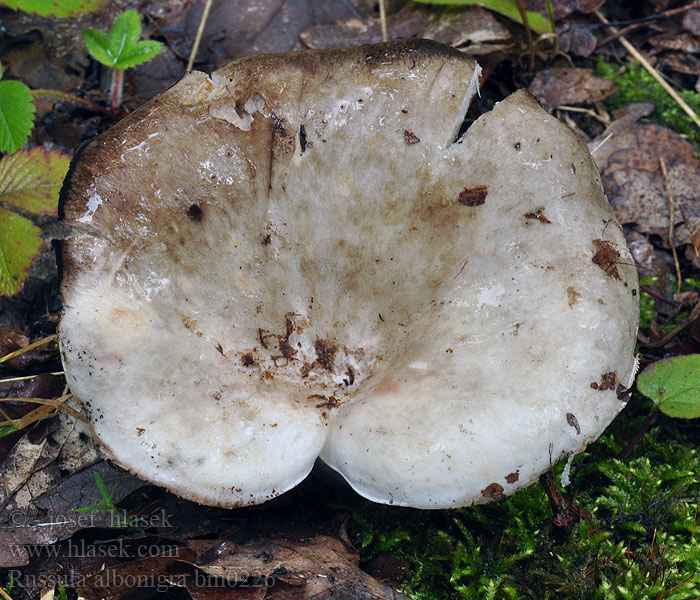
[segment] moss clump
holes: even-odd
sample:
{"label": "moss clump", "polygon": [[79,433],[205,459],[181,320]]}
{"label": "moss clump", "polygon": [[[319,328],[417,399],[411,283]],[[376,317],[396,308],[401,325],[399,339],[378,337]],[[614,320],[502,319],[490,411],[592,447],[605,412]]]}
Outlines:
{"label": "moss clump", "polygon": [[[606,106],[611,110],[621,108],[635,102],[648,102],[654,104],[657,110],[649,117],[652,121],[671,128],[688,138],[695,146],[700,146],[700,130],[661,86],[637,61],[622,67],[617,64],[606,62],[605,58],[600,56],[596,66],[597,76],[616,82],[620,86],[618,90],[606,100]],[[690,90],[683,90],[678,93],[696,114],[700,111],[700,94]]]}
{"label": "moss clump", "polygon": [[411,597],[422,600],[438,600],[443,598],[569,600],[662,598],[669,600],[683,600],[700,597],[700,532],[695,529],[698,506],[700,457],[689,437],[697,437],[699,429],[663,416],[627,457],[620,457],[620,451],[639,429],[652,404],[635,396],[628,408],[601,439],[575,460],[572,486],[582,517],[563,544],[557,541],[552,522],[552,512],[543,488],[537,484],[497,503],[449,511],[421,511],[369,505],[355,511],[350,524],[351,534],[365,561],[381,553],[390,553],[411,564],[400,588]]}

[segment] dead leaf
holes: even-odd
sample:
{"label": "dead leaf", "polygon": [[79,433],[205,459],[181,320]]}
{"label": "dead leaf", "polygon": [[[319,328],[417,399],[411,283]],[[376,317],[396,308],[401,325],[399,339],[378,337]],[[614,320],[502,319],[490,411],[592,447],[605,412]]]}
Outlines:
{"label": "dead leaf", "polygon": [[689,233],[690,240],[695,252],[696,257],[700,257],[700,203],[696,201],[694,202],[684,202],[680,204],[680,209]]}
{"label": "dead leaf", "polygon": [[684,14],[682,22],[682,26],[684,30],[696,36],[700,36],[700,10],[689,10]]}
{"label": "dead leaf", "polygon": [[[496,19],[492,13],[480,7],[449,8],[437,10],[413,4],[405,6],[397,12],[387,16],[387,29],[388,39],[419,37],[430,39],[462,49],[472,55],[479,55],[501,50],[506,47],[502,44],[511,38],[510,32]],[[352,18],[336,22],[308,27],[300,36],[303,43],[310,48],[325,48],[374,43],[382,41],[381,21],[375,18],[369,19]]]}
{"label": "dead leaf", "polygon": [[[108,511],[76,512],[78,508],[95,503],[101,497],[94,483],[94,472],[100,473],[109,490],[117,483],[114,501],[117,502],[135,489],[142,486],[143,482],[128,474],[119,472],[104,461],[69,477],[61,476],[60,469],[56,468],[61,446],[56,450],[56,440],[51,436],[38,445],[29,444],[25,435],[2,466],[2,472],[8,484],[7,491],[0,489],[0,497],[5,497],[0,514],[0,558],[15,564],[0,563],[0,567],[23,566],[29,563],[25,546],[39,547],[47,546],[68,538],[76,532],[86,528],[116,526],[119,516]],[[51,461],[48,466],[54,467],[55,471],[41,468],[44,461]]]}
{"label": "dead leaf", "polygon": [[596,48],[598,41],[594,29],[586,26],[587,23],[578,22],[581,20],[573,19],[564,21],[557,25],[557,32],[559,36],[559,44],[560,50],[566,53],[586,57],[590,56]]}
{"label": "dead leaf", "polygon": [[[229,582],[239,582],[254,578],[259,582],[267,582],[269,588],[265,598],[286,599],[297,598],[301,599],[334,597],[360,600],[364,599],[405,598],[389,587],[380,583],[359,568],[359,555],[357,551],[336,537],[310,530],[293,532],[287,531],[263,537],[258,536],[238,543],[231,540],[220,541],[203,552],[201,542],[190,542],[190,546],[199,552],[195,565],[206,575],[223,578]],[[280,582],[287,585],[278,587]]]}
{"label": "dead leaf", "polygon": [[591,69],[559,67],[555,67],[538,72],[528,88],[546,108],[551,109],[563,105],[590,104],[598,102],[611,95],[619,86],[613,82],[595,77]]}
{"label": "dead leaf", "polygon": [[[557,21],[575,12],[589,13],[602,5],[605,0],[559,0],[552,3],[555,21]],[[547,0],[527,0],[525,3],[528,10],[532,10],[537,11],[544,15],[547,15]]]}
{"label": "dead leaf", "polygon": [[653,46],[656,51],[671,50],[679,51],[684,53],[695,54],[700,53],[700,37],[687,32],[675,33],[675,32],[651,37],[648,41]]}
{"label": "dead leaf", "polygon": [[676,208],[675,229],[674,245],[691,243],[690,234],[685,222],[684,214],[692,215],[699,202],[697,191],[700,187],[700,161],[695,154],[693,146],[672,130],[656,125],[640,125],[631,130],[615,133],[604,143],[607,133],[590,143],[593,148],[600,146],[593,154],[601,173],[606,192],[617,217],[621,223],[632,225],[639,232],[658,235],[666,243],[669,226],[669,204],[659,161],[662,156],[667,165],[669,184]]}

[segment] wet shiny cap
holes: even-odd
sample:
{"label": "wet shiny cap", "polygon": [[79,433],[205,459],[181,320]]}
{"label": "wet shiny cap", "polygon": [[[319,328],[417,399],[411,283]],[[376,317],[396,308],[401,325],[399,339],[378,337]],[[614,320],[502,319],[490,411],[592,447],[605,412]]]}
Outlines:
{"label": "wet shiny cap", "polygon": [[622,232],[604,196],[596,169],[584,142],[522,90],[506,98],[459,135],[469,103],[478,88],[479,67],[471,57],[433,42],[411,40],[370,46],[245,58],[208,75],[195,71],[92,142],[77,161],[66,185],[65,220],[87,232],[64,243],[60,345],[68,383],[89,413],[95,433],[115,461],[141,477],[201,503],[224,506],[256,504],[279,495],[304,479],[319,456],[364,496],[378,502],[426,508],[456,507],[497,499],[528,485],[560,457],[579,452],[599,435],[625,404],[623,391],[632,375],[638,310],[637,275]]}

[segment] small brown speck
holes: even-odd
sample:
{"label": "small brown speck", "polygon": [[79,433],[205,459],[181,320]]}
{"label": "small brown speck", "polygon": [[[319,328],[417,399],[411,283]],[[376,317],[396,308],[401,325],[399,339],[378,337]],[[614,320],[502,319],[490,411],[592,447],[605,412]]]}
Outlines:
{"label": "small brown speck", "polygon": [[594,255],[592,261],[602,269],[609,278],[620,280],[620,276],[616,265],[620,259],[620,253],[611,242],[595,238],[592,242],[596,250]]}
{"label": "small brown speck", "polygon": [[403,136],[405,143],[411,145],[416,144],[420,142],[420,140],[416,135],[411,132],[407,130],[403,130]]}
{"label": "small brown speck", "polygon": [[242,356],[241,360],[241,364],[246,367],[254,366],[255,362],[253,355],[251,353],[247,353]]}
{"label": "small brown speck", "polygon": [[577,435],[581,435],[581,430],[578,421],[576,417],[573,413],[566,413],[566,419],[568,424],[576,429]]}
{"label": "small brown speck", "polygon": [[458,202],[466,206],[472,207],[484,204],[487,194],[487,186],[477,186],[473,188],[466,188],[458,195]]}
{"label": "small brown speck", "polygon": [[518,481],[519,479],[519,471],[515,471],[505,476],[505,481],[506,479],[507,483],[512,484]]}
{"label": "small brown speck", "polygon": [[494,482],[482,490],[481,489],[481,494],[486,497],[492,500],[498,500],[505,497],[503,485],[502,487],[500,484]]}
{"label": "small brown speck", "polygon": [[581,294],[577,292],[576,291],[573,287],[569,286],[567,289],[568,300],[568,304],[570,308],[573,308],[573,306],[576,302],[579,297],[581,297]]}
{"label": "small brown speck", "polygon": [[616,372],[612,371],[601,375],[601,379],[600,384],[594,381],[590,385],[591,389],[596,389],[600,391],[616,390],[618,383],[618,377]]}
{"label": "small brown speck", "polygon": [[630,396],[628,391],[626,390],[622,384],[618,384],[616,391],[617,397],[621,402],[627,402],[630,400]]}
{"label": "small brown speck", "polygon": [[544,214],[544,207],[540,207],[523,215],[526,219],[535,219],[544,224],[551,224],[551,222]]}
{"label": "small brown speck", "polygon": [[143,428],[136,428],[137,434],[139,436],[141,436],[145,431],[145,429]]}

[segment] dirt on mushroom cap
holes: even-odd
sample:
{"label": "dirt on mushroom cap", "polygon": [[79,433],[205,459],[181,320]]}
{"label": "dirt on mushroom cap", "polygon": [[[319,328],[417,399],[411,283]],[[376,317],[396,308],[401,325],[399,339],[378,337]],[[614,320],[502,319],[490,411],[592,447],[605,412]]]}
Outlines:
{"label": "dirt on mushroom cap", "polygon": [[[303,480],[319,454],[362,494],[376,501],[429,508],[460,506],[492,499],[496,483],[504,496],[530,483],[560,455],[581,451],[623,407],[614,390],[594,391],[589,383],[614,370],[623,382],[632,370],[637,318],[636,273],[584,143],[520,91],[477,120],[460,140],[456,137],[477,82],[478,67],[470,57],[437,44],[415,40],[358,48],[255,57],[238,61],[212,74],[193,73],[92,143],[74,167],[64,208],[65,218],[92,232],[65,243],[61,346],[69,385],[90,410],[95,432],[117,461],[143,477],[200,502],[230,506],[262,502]],[[615,279],[593,260],[600,241],[613,246],[620,256]],[[535,208],[546,220],[526,216]]]}

